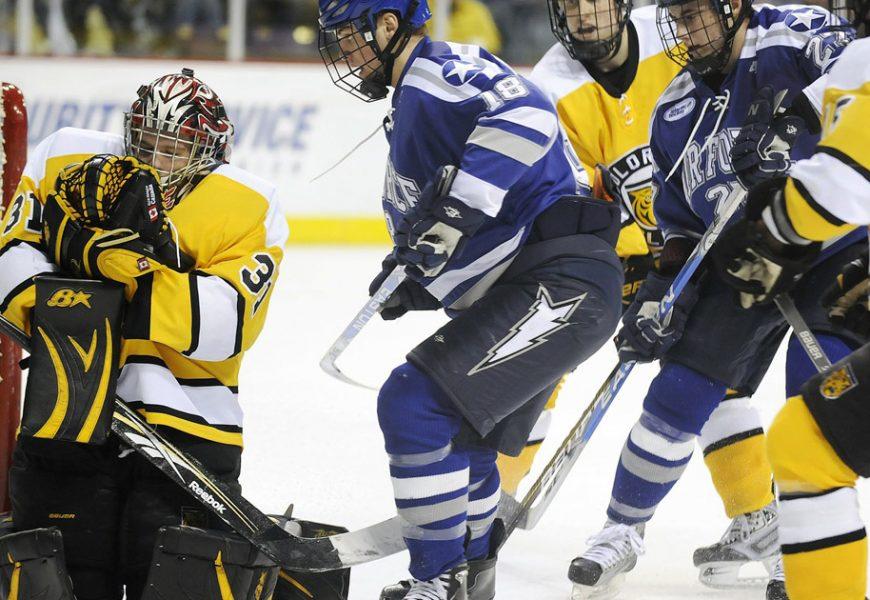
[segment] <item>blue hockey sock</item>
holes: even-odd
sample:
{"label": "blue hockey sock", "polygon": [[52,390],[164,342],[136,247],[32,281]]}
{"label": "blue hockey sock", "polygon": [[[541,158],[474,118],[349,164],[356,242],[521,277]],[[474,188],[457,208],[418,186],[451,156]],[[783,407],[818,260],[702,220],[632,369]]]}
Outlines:
{"label": "blue hockey sock", "polygon": [[487,557],[490,549],[490,534],[496,517],[501,490],[499,473],[496,467],[497,452],[491,449],[480,447],[467,447],[466,451],[469,458],[470,474],[468,518],[468,524],[470,535],[466,550],[467,559],[475,559]]}
{"label": "blue hockey sock", "polygon": [[610,504],[607,511],[608,518],[619,523],[630,524],[645,522],[651,519],[657,507],[683,473],[693,453],[695,438],[711,413],[725,395],[724,385],[679,364],[667,363],[652,383],[644,403],[644,411],[628,436],[617,467]]}
{"label": "blue hockey sock", "polygon": [[469,452],[464,448],[454,448],[452,441],[461,426],[461,417],[450,401],[431,380],[414,366],[407,363],[395,369],[380,391],[378,402],[378,415],[390,461],[390,471],[398,513],[403,522],[403,534],[410,553],[410,572],[416,579],[431,580],[464,561],[469,501]]}

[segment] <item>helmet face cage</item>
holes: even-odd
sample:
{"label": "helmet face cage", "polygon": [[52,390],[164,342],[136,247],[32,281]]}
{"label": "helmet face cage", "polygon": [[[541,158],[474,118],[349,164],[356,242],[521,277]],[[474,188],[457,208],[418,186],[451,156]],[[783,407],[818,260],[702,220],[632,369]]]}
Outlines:
{"label": "helmet face cage", "polygon": [[139,97],[125,116],[125,143],[127,153],[156,169],[160,175],[166,207],[170,208],[188,192],[196,175],[228,160],[234,127],[227,117],[222,101],[210,88],[192,76],[192,71],[185,70],[181,75],[167,75],[139,89]]}
{"label": "helmet face cage", "polygon": [[[660,3],[657,9],[657,24],[660,37],[666,53],[671,59],[682,67],[688,67],[700,75],[705,75],[720,71],[726,66],[731,54],[734,38],[750,6],[750,0],[743,0],[741,13],[735,15],[729,0],[687,0],[682,2]],[[671,10],[677,13],[676,19]]]}
{"label": "helmet face cage", "polygon": [[623,31],[628,21],[632,6],[631,0],[548,0],[551,28],[555,36],[574,60],[602,60],[613,56],[619,49]]}
{"label": "helmet face cage", "polygon": [[333,82],[340,88],[367,102],[371,102],[385,98],[388,92],[382,53],[375,38],[374,27],[370,19],[366,15],[360,18],[348,21],[334,28],[321,27],[319,35],[319,48],[321,56]]}
{"label": "helmet face cage", "polygon": [[[831,12],[845,22],[845,24],[850,25],[858,31],[859,37],[863,37],[867,34],[868,24],[870,21],[870,0],[830,0],[829,4],[829,8]],[[863,24],[863,32],[861,29]]]}

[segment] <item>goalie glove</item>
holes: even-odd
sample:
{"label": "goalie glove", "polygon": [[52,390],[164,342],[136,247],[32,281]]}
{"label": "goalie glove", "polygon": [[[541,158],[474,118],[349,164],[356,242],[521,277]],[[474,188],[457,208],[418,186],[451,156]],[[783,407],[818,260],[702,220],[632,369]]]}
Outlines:
{"label": "goalie glove", "polygon": [[179,271],[189,270],[193,265],[193,260],[180,251],[172,236],[163,205],[158,173],[152,168],[131,157],[97,155],[87,160],[65,168],[58,177],[54,190],[48,194],[43,213],[42,241],[52,260],[67,273],[85,277],[97,277],[118,282],[130,288],[137,277],[168,266]]}
{"label": "goalie glove", "polygon": [[778,295],[789,291],[797,282],[800,277],[813,263],[821,251],[821,243],[797,243],[798,236],[792,232],[785,209],[783,191],[786,179],[780,178],[764,182],[749,191],[745,216],[721,235],[711,251],[716,272],[723,281],[737,291],[741,306],[748,309],[754,305],[770,303]]}
{"label": "goalie glove", "polygon": [[463,202],[449,195],[454,180],[458,171],[453,165],[438,168],[434,179],[424,189],[416,206],[409,210],[397,225],[394,237],[396,248],[395,256],[400,264],[406,265],[409,277],[416,280],[437,276],[451,258],[460,255],[464,241],[478,230],[487,217],[482,212],[468,206]]}

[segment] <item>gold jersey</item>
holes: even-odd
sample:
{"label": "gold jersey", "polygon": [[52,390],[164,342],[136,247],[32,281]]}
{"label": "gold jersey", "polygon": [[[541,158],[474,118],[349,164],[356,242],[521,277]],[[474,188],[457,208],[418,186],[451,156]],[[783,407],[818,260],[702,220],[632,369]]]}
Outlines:
{"label": "gold jersey", "polygon": [[637,70],[626,90],[617,89],[604,78],[598,81],[582,63],[572,58],[560,44],[554,45],[536,65],[529,78],[548,94],[556,107],[563,128],[592,182],[594,168],[598,163],[607,166],[617,185],[624,208],[624,227],[616,250],[622,256],[648,253],[649,235],[646,242],[640,228],[651,234],[657,231],[651,196],[652,158],[649,147],[649,123],[658,98],[680,69],[664,52],[656,26],[656,7],[650,6],[634,10],[631,15],[629,27],[630,57],[626,68]]}
{"label": "gold jersey", "polygon": [[786,207],[791,225],[799,236],[807,240],[823,241],[843,234],[858,225],[870,225],[870,37],[851,42],[827,76],[823,97],[822,116],[822,136],[812,157],[794,163],[785,189]]}
{"label": "gold jersey", "polygon": [[[134,329],[148,331],[147,339],[124,339],[117,395],[139,411],[150,424],[167,426],[221,444],[242,446],[242,413],[238,400],[238,378],[243,354],[253,344],[262,329],[289,231],[273,185],[233,165],[221,165],[203,178],[187,196],[167,213],[177,231],[180,248],[196,261],[190,274],[161,270],[139,277],[135,291],[130,289],[128,319],[140,319],[145,325]],[[67,127],[46,138],[30,156],[14,199],[0,222],[0,313],[29,334],[29,312],[35,302],[34,275],[58,271],[45,254],[41,241],[41,208],[61,169],[99,153],[125,154],[122,136]]]}

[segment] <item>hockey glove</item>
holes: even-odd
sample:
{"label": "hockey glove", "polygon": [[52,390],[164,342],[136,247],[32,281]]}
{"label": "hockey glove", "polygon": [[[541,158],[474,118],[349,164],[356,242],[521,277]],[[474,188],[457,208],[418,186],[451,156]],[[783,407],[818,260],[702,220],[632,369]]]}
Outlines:
{"label": "hockey glove", "polygon": [[[442,307],[441,303],[433,296],[418,282],[410,279],[405,279],[383,306],[380,313],[383,320],[395,320],[402,316],[409,311],[418,311],[437,310]],[[369,295],[373,296],[399,263],[392,254],[386,257],[382,264],[382,270],[369,286]]]}
{"label": "hockey glove", "polygon": [[158,176],[153,169],[131,158],[98,155],[84,162],[64,169],[59,176],[54,190],[48,194],[43,213],[42,241],[52,260],[66,272],[77,276],[96,277],[116,281],[128,287],[128,296],[135,291],[134,278],[168,266],[180,271],[189,270],[194,261],[182,253],[172,238],[164,213]]}
{"label": "hockey glove", "polygon": [[870,291],[870,275],[868,275],[868,256],[866,248],[864,254],[860,257],[846,264],[838,275],[835,282],[825,293],[822,298],[822,304],[829,309],[828,315],[833,323],[846,329],[865,339],[870,337],[870,307],[868,303]]}
{"label": "hockey glove", "polygon": [[621,259],[624,272],[624,283],[622,293],[622,301],[623,311],[627,311],[634,301],[640,288],[650,272],[654,269],[654,260],[651,254],[644,255],[632,255]]}
{"label": "hockey glove", "polygon": [[[771,302],[777,295],[789,291],[796,283],[802,274],[813,264],[821,249],[821,243],[796,244],[787,242],[781,229],[789,227],[783,197],[784,177],[762,183],[749,191],[745,216],[721,235],[712,250],[716,273],[725,283],[737,290],[740,304],[744,308]],[[794,236],[789,236],[792,241],[797,241]]]}
{"label": "hockey glove", "polygon": [[750,106],[747,117],[734,143],[731,153],[732,166],[741,184],[748,189],[768,179],[785,175],[791,166],[790,152],[797,138],[807,130],[804,120],[798,116],[782,114],[777,106],[778,102],[770,85],[759,89],[758,95]]}
{"label": "hockey glove", "polygon": [[661,324],[657,318],[658,308],[661,300],[667,292],[674,278],[651,272],[641,286],[634,301],[623,316],[623,324],[614,341],[621,361],[650,362],[661,358],[681,337],[690,312],[699,298],[696,284],[689,282],[677,298],[668,317]]}
{"label": "hockey glove", "polygon": [[397,224],[394,239],[396,250],[395,254],[399,264],[406,265],[409,277],[415,280],[437,276],[452,257],[461,254],[465,240],[476,232],[487,218],[483,213],[450,196],[450,191],[458,170],[452,166],[438,168],[434,179],[424,189],[416,206],[409,210]]}

